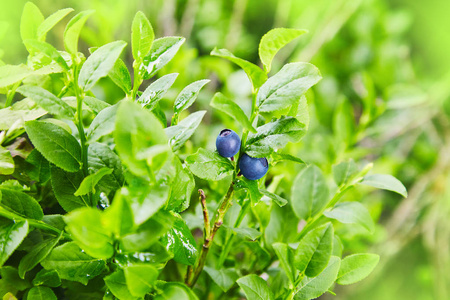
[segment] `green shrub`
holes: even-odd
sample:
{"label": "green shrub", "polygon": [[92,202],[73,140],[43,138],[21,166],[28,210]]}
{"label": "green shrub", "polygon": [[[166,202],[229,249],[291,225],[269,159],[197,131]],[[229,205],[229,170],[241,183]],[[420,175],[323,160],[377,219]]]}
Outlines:
{"label": "green shrub", "polygon": [[[121,57],[127,45],[124,41],[116,41],[92,50],[87,58],[77,50],[80,30],[93,11],[80,12],[68,22],[63,37],[65,52],[45,42],[47,32],[73,10],[61,10],[45,19],[34,4],[26,3],[21,23],[21,36],[30,56],[25,65],[4,65],[0,67],[0,90],[7,98],[0,112],[0,146],[1,295],[31,299],[208,299],[215,298],[238,299],[245,294],[248,299],[312,299],[332,290],[333,284],[348,285],[364,279],[377,265],[379,258],[376,254],[362,253],[343,256],[343,246],[334,226],[348,226],[373,233],[375,225],[367,209],[358,201],[340,201],[347,191],[365,185],[393,191],[406,197],[406,188],[391,175],[369,174],[372,164],[363,164],[350,159],[331,166],[332,176],[282,149],[290,143],[298,143],[307,132],[309,125],[308,105],[305,93],[323,78],[318,69],[310,63],[297,62],[286,64],[275,74],[268,76],[274,56],[281,48],[307,31],[281,28],[270,30],[259,42],[259,55],[263,68],[235,56],[226,49],[214,49],[211,54],[230,61],[243,69],[252,85],[251,111],[245,112],[238,102],[218,92],[209,103],[217,113],[235,120],[234,127],[242,130],[240,150],[233,158],[222,157],[211,147],[194,149],[187,141],[194,136],[207,111],[194,111],[194,103],[202,88],[210,82],[206,79],[193,82],[181,91],[173,102],[173,112],[169,123],[160,101],[176,80],[177,73],[166,74],[140,90],[141,84],[155,77],[176,54],[184,42],[184,37],[155,38],[151,24],[142,12],[137,12],[132,25],[131,51],[133,60],[133,77]],[[250,180],[240,175],[239,162],[244,154],[254,158],[267,158],[269,171],[257,174],[258,180]],[[114,104],[96,97],[96,86],[103,80],[110,80],[122,90],[125,97]],[[341,143],[352,145],[354,141],[347,107],[343,104],[333,129],[342,129]],[[281,187],[282,175],[275,175],[270,171],[281,168],[297,170],[295,178],[287,178]],[[245,163],[242,168],[253,168],[252,163]],[[326,151],[317,145],[314,151]]]}

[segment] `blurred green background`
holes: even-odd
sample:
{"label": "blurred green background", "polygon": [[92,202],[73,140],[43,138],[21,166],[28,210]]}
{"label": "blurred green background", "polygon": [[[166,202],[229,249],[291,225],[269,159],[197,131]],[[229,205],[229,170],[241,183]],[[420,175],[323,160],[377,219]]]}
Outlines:
{"label": "blurred green background", "polygon": [[[60,8],[71,7],[77,11],[95,9],[97,13],[89,19],[82,33],[82,49],[87,55],[88,47],[99,46],[118,38],[130,42],[131,21],[136,11],[142,10],[151,20],[157,36],[182,34],[188,41],[173,62],[163,69],[163,73],[180,72],[173,90],[166,97],[167,108],[184,85],[198,79],[209,78],[213,80],[194,108],[208,109],[207,126],[200,127],[190,146],[210,144],[219,128],[237,126],[229,118],[215,114],[208,106],[213,92],[219,89],[237,99],[244,106],[251,90],[243,74],[225,61],[207,56],[214,47],[227,48],[236,55],[257,63],[258,42],[263,34],[275,26],[308,29],[309,33],[277,54],[272,75],[287,61],[311,61],[320,69],[324,78],[308,96],[311,118],[310,131],[299,146],[289,146],[289,151],[329,172],[331,165],[350,157],[358,161],[374,161],[376,172],[394,174],[408,186],[409,196],[406,200],[388,192],[356,191],[346,197],[361,197],[379,224],[374,236],[355,229],[343,243],[347,252],[371,251],[382,255],[377,271],[360,284],[336,288],[337,296],[325,295],[326,299],[450,299],[450,117],[450,1],[440,0],[418,1],[396,0],[319,0],[315,1],[303,0],[168,0],[138,1],[102,0],[40,0],[35,2],[46,17]],[[25,63],[27,54],[19,38],[20,18],[25,0],[0,1],[0,59],[9,64]],[[94,92],[111,103],[124,96],[105,80],[104,84]],[[47,40],[62,50],[62,35],[68,18],[48,34]],[[277,166],[272,172],[293,179],[296,169]],[[129,50],[125,61],[132,62]]]}

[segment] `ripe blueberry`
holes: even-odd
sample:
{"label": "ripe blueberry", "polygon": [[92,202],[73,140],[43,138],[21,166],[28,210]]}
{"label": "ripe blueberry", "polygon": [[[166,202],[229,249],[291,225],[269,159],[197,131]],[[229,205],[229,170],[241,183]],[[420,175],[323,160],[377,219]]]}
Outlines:
{"label": "ripe blueberry", "polygon": [[224,157],[232,157],[239,151],[241,142],[239,136],[233,131],[229,129],[225,129],[221,131],[216,140],[216,147],[219,154]]}
{"label": "ripe blueberry", "polygon": [[250,180],[256,180],[261,178],[267,173],[268,169],[268,162],[266,158],[254,158],[244,153],[240,159],[239,164],[240,171],[244,177]]}

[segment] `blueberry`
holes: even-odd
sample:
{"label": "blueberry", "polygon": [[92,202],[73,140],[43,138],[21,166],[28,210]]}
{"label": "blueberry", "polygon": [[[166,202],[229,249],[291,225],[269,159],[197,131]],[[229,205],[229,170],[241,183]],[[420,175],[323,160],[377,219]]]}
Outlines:
{"label": "blueberry", "polygon": [[216,140],[216,147],[219,154],[224,157],[233,157],[239,151],[241,142],[239,136],[233,131],[229,129],[225,129],[221,131]]}
{"label": "blueberry", "polygon": [[268,162],[266,158],[254,158],[244,153],[240,159],[239,164],[240,171],[244,177],[250,180],[256,180],[261,178],[267,173],[268,169]]}

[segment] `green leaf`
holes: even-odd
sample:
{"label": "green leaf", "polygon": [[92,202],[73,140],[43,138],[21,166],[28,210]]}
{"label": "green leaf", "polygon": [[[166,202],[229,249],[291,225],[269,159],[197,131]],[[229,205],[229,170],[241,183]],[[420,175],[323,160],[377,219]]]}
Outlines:
{"label": "green leaf", "polygon": [[246,129],[251,132],[255,133],[257,132],[250,122],[248,118],[241,108],[235,102],[231,100],[221,93],[216,93],[210,103],[210,107],[211,106],[215,108],[228,115],[238,122]]}
{"label": "green leaf", "polygon": [[98,143],[94,143],[89,146],[88,151],[88,163],[90,172],[96,172],[105,167],[114,170],[111,174],[103,176],[99,183],[98,182],[100,188],[108,190],[117,190],[121,188],[124,182],[124,178],[120,158],[107,146],[103,144]]}
{"label": "green leaf", "polygon": [[36,52],[40,52],[54,61],[58,64],[65,70],[69,70],[69,68],[66,62],[59,52],[51,44],[41,41],[29,39],[30,40],[25,40],[24,43],[26,45],[27,49],[33,49],[38,51]]}
{"label": "green leaf", "polygon": [[41,269],[36,275],[32,282],[35,286],[43,285],[51,287],[57,287],[61,285],[61,280],[58,274],[55,270],[49,270]]}
{"label": "green leaf", "polygon": [[165,246],[168,251],[174,255],[173,258],[176,262],[187,265],[194,265],[197,259],[198,254],[197,247],[195,240],[186,224],[182,218],[180,217],[175,220],[173,227],[162,237],[161,242]]}
{"label": "green leaf", "polygon": [[116,104],[112,106],[108,107],[99,112],[90,125],[88,130],[86,132],[87,139],[89,143],[92,143],[100,139],[100,138],[113,132],[114,128],[115,120],[118,107]]}
{"label": "green leaf", "polygon": [[44,214],[41,207],[37,201],[26,193],[6,188],[0,188],[1,198],[0,205],[26,218],[38,220],[42,220]]}
{"label": "green leaf", "polygon": [[124,272],[123,270],[119,269],[110,275],[105,277],[104,280],[106,285],[113,295],[119,299],[134,300],[138,300],[139,298],[132,295],[129,288],[128,287]]}
{"label": "green leaf", "polygon": [[174,103],[174,114],[178,114],[183,111],[190,107],[194,102],[198,96],[199,93],[203,86],[207,84],[211,80],[205,79],[201,80],[199,80],[192,83],[185,87],[180,93],[177,97]]}
{"label": "green leaf", "polygon": [[128,252],[140,251],[148,249],[154,243],[172,227],[175,217],[168,213],[161,210],[153,216],[147,221],[138,227],[138,229],[133,233],[128,234],[121,238],[121,245],[124,250]]}
{"label": "green leaf", "polygon": [[274,298],[273,294],[267,285],[266,281],[256,275],[252,274],[244,277],[239,278],[237,281],[238,285],[243,289],[248,299],[257,300],[257,299],[264,300],[273,300]]}
{"label": "green leaf", "polygon": [[139,67],[140,72],[143,74],[143,79],[149,79],[152,77],[174,57],[183,43],[185,42],[185,38],[181,37],[165,37],[154,40],[150,51],[144,58],[143,63]]}
{"label": "green leaf", "polygon": [[45,223],[58,229],[62,231],[65,229],[66,225],[63,219],[63,216],[59,214],[46,214],[48,215],[44,215],[43,219],[41,220]]}
{"label": "green leaf", "polygon": [[211,278],[223,291],[223,292],[227,292],[235,283],[236,281],[239,277],[237,273],[234,269],[225,269],[221,268],[220,270],[217,270],[207,266],[206,267],[205,265],[204,270]]}
{"label": "green leaf", "polygon": [[200,178],[207,180],[212,180],[217,181],[222,179],[233,174],[234,168],[232,164],[228,159],[221,156],[216,152],[212,152],[204,149],[200,147],[197,152],[187,157],[185,161],[190,171],[195,175]]}
{"label": "green leaf", "polygon": [[281,243],[274,243],[272,246],[276,255],[279,258],[281,266],[284,270],[289,280],[293,285],[295,281],[296,280],[298,271],[294,268],[294,253],[292,249],[287,244]]}
{"label": "green leaf", "polygon": [[26,171],[30,178],[39,182],[44,183],[50,178],[50,165],[48,161],[43,157],[37,149],[33,149],[26,159],[26,162],[30,165],[26,167]]}
{"label": "green leaf", "polygon": [[49,255],[51,251],[57,244],[61,236],[55,238],[51,238],[44,240],[38,244],[28,253],[22,258],[19,264],[18,271],[21,278],[25,278],[25,273],[31,270],[39,263]]}
{"label": "green leaf", "polygon": [[397,179],[391,175],[377,174],[373,174],[375,175],[369,175],[364,177],[360,184],[362,184],[370,186],[381,189],[392,191],[401,195],[404,197],[407,197],[407,191],[403,184]]}
{"label": "green leaf", "polygon": [[78,189],[84,177],[82,170],[75,173],[65,171],[51,164],[50,168],[51,178],[51,182],[55,196],[58,202],[64,210],[68,212],[73,210],[77,208],[89,206],[89,199],[87,196],[83,196],[79,197],[74,195],[74,194]]}
{"label": "green leaf", "polygon": [[173,159],[174,163],[174,175],[172,183],[170,189],[170,194],[168,203],[166,209],[179,213],[187,209],[189,206],[191,195],[195,186],[195,182],[192,173],[185,167],[181,163],[178,157],[174,155]]}
{"label": "green leaf", "polygon": [[136,61],[140,61],[147,55],[150,50],[155,36],[151,24],[142,11],[138,11],[135,16],[132,23],[132,51],[133,57]]}
{"label": "green leaf", "polygon": [[317,83],[322,78],[318,69],[314,65],[307,63],[300,62],[287,64],[277,73],[266,81],[259,90],[257,96],[257,105],[260,112],[269,112],[282,110],[294,104],[306,91]]}
{"label": "green leaf", "polygon": [[267,80],[267,76],[263,70],[257,66],[247,61],[237,57],[232,54],[229,50],[225,49],[218,49],[216,48],[212,50],[211,55],[220,57],[228,60],[234,63],[244,70],[248,77],[254,89],[256,89],[263,85],[263,83]]}
{"label": "green leaf", "polygon": [[263,234],[259,231],[253,228],[234,228],[225,226],[240,236],[244,238],[247,238],[253,241],[254,241],[262,235]]}
{"label": "green leaf", "polygon": [[66,8],[57,11],[45,19],[39,26],[37,30],[37,36],[38,40],[45,41],[45,38],[48,31],[49,31],[67,15],[73,11],[75,11],[71,8]]}
{"label": "green leaf", "polygon": [[161,105],[158,104],[153,108],[152,112],[157,118],[161,123],[164,128],[167,127],[167,118],[163,108],[162,109]]}
{"label": "green leaf", "polygon": [[89,175],[88,176],[84,178],[76,192],[74,194],[75,196],[79,196],[84,195],[91,193],[95,194],[95,187],[102,178],[107,175],[112,174],[113,170],[105,167],[100,169],[94,173]]}
{"label": "green leaf", "polygon": [[64,32],[64,42],[65,48],[71,55],[76,55],[78,51],[78,41],[80,33],[85,23],[91,14],[94,13],[94,10],[89,10],[87,11],[83,11],[79,13],[70,20],[67,25]]}
{"label": "green leaf", "polygon": [[[29,280],[20,279],[17,269],[11,266],[3,266],[0,271],[1,278],[0,283],[0,295],[5,295],[6,291],[15,292],[20,291],[24,291],[32,287]],[[2,299],[13,300],[18,300],[15,298],[8,298],[6,294]]]}
{"label": "green leaf", "polygon": [[133,219],[133,215],[130,207],[123,194],[126,194],[125,190],[121,190],[116,192],[114,199],[112,203],[105,211],[102,217],[102,221],[105,227],[114,234],[117,239],[131,232],[134,225]]}
{"label": "green leaf", "polygon": [[358,224],[362,226],[372,233],[374,231],[375,227],[374,223],[371,217],[369,212],[361,203],[357,202],[343,202],[338,204],[330,211],[324,212],[324,215],[329,218],[335,219],[342,223],[347,224]]}
{"label": "green leaf", "polygon": [[108,75],[113,82],[127,94],[129,94],[132,88],[131,76],[129,72],[127,67],[122,59],[118,58],[113,67],[108,74]]}
{"label": "green leaf", "polygon": [[24,7],[23,14],[22,12],[20,27],[20,34],[23,41],[30,39],[38,39],[38,29],[41,24],[44,20],[44,17],[39,9],[35,4],[31,2],[27,2]]}
{"label": "green leaf", "polygon": [[170,187],[163,185],[158,186],[152,185],[148,185],[143,187],[135,188],[123,189],[122,193],[130,206],[134,216],[134,220],[135,224],[139,225],[145,222],[155,214],[166,202],[168,198]]}
{"label": "green leaf", "polygon": [[33,73],[34,72],[24,65],[3,65],[5,66],[0,66],[0,88],[5,88],[14,84],[21,81]]}
{"label": "green leaf", "polygon": [[273,152],[271,155],[274,163],[282,161],[290,161],[295,162],[301,164],[305,164],[305,162],[301,159],[297,157],[293,156],[289,154],[280,153],[276,152]]}
{"label": "green leaf", "polygon": [[56,270],[58,273],[61,279],[76,281],[86,285],[89,280],[102,273],[106,267],[106,262],[103,260],[91,257],[78,247],[75,242],[69,242],[53,249],[51,253],[40,264],[47,270]]}
{"label": "green leaf", "polygon": [[344,247],[341,240],[338,235],[335,234],[334,236],[333,243],[333,248],[332,255],[340,257],[342,256],[343,247]]}
{"label": "green leaf", "polygon": [[169,139],[169,143],[172,148],[172,151],[176,151],[180,149],[184,144],[194,133],[197,128],[201,122],[206,112],[207,111],[203,110],[191,114],[176,125],[166,128],[165,131]]}
{"label": "green leaf", "polygon": [[146,109],[152,110],[156,107],[158,103],[166,93],[171,86],[172,86],[179,74],[177,73],[172,73],[163,76],[155,81],[147,87],[140,97],[137,100],[137,102],[141,103],[143,107],[148,108]]}
{"label": "green leaf", "polygon": [[306,130],[308,130],[310,121],[310,117],[309,112],[308,103],[306,98],[305,95],[302,95],[299,100],[296,101],[291,107],[288,113],[289,116],[292,116],[297,118],[301,123],[305,124]]}
{"label": "green leaf", "polygon": [[353,159],[348,160],[350,161],[343,162],[336,165],[333,165],[332,169],[333,173],[333,177],[335,182],[338,186],[342,186],[348,184],[353,179],[355,175],[357,175],[359,171],[358,167],[353,160]]}
{"label": "green leaf", "polygon": [[368,276],[375,268],[379,261],[379,255],[375,254],[365,253],[360,254],[356,254],[350,255],[346,257],[342,260],[336,282],[341,285],[347,285],[355,283],[362,280]]}
{"label": "green leaf", "polygon": [[336,279],[339,270],[340,264],[340,257],[332,256],[326,268],[316,277],[312,278],[306,277],[300,282],[299,287],[299,291],[295,294],[294,300],[305,300],[314,299],[327,292],[332,285]]}
{"label": "green leaf", "polygon": [[268,197],[274,201],[275,201],[275,203],[281,207],[287,204],[288,202],[287,200],[281,197],[280,196],[263,189],[259,189],[259,192],[264,195]]}
{"label": "green leaf", "polygon": [[114,138],[116,145],[116,149],[123,162],[128,166],[131,172],[138,176],[148,175],[147,162],[148,157],[142,157],[146,150],[156,145],[167,145],[167,138],[162,126],[158,119],[150,112],[142,108],[139,104],[128,101],[122,101],[119,106],[116,116],[116,122],[114,134]]}
{"label": "green leaf", "polygon": [[310,231],[302,238],[295,253],[294,263],[296,268],[302,273],[304,272],[308,277],[315,277],[326,267],[331,256],[333,241],[333,228],[331,224],[325,224]]}
{"label": "green leaf", "polygon": [[155,296],[154,300],[167,300],[171,299],[182,300],[197,300],[199,299],[196,295],[191,288],[187,287],[185,284],[178,282],[163,282],[162,284],[158,284],[158,289],[161,293],[159,295]]}
{"label": "green leaf", "polygon": [[93,257],[105,259],[110,258],[114,253],[113,241],[110,232],[102,220],[101,212],[95,208],[85,207],[87,208],[81,208],[73,211],[64,217],[65,223],[66,221],[68,231],[70,232],[73,239],[87,254]]}
{"label": "green leaf", "polygon": [[124,268],[124,273],[126,281],[127,286],[131,294],[136,297],[143,297],[152,290],[156,282],[158,275],[158,270],[151,265],[145,264],[140,264],[138,265],[131,265]]}
{"label": "green leaf", "polygon": [[294,29],[286,28],[275,28],[266,33],[261,39],[258,50],[260,58],[264,66],[266,73],[270,72],[272,61],[277,52],[293,40],[301,35],[302,35],[308,32],[305,30]]}
{"label": "green leaf", "polygon": [[315,216],[329,201],[329,190],[324,176],[321,170],[317,166],[311,165],[306,168],[301,172],[298,175],[295,179],[292,185],[291,200],[291,204],[294,212],[298,218],[306,220]]}
{"label": "green leaf", "polygon": [[106,102],[96,98],[88,96],[87,95],[84,99],[84,101],[87,105],[90,108],[97,114],[108,107],[112,106]]}
{"label": "green leaf", "polygon": [[14,173],[15,165],[14,166],[14,161],[11,155],[10,151],[0,146],[0,175],[10,175]]}
{"label": "green leaf", "polygon": [[27,299],[32,300],[57,300],[57,298],[53,291],[53,290],[48,287],[42,286],[37,286],[39,287],[34,287],[29,290],[27,295]]}
{"label": "green leaf", "polygon": [[29,226],[27,221],[14,222],[5,224],[0,227],[0,268],[5,263],[10,256],[16,249],[27,235]]}
{"label": "green leaf", "polygon": [[297,142],[306,134],[305,125],[301,123],[294,117],[281,117],[281,118],[257,128],[257,134],[250,134],[247,140],[247,144],[245,152],[250,156],[255,157],[264,157],[271,154],[275,149],[284,147],[289,142]]}
{"label": "green leaf", "polygon": [[79,84],[81,88],[85,91],[89,90],[96,84],[98,80],[108,75],[108,74],[113,68],[121,53],[127,44],[123,41],[116,41],[105,45],[97,49],[91,56],[87,58],[80,71],[79,78]]}
{"label": "green leaf", "polygon": [[29,121],[25,123],[26,131],[32,143],[37,149],[47,160],[66,171],[71,172],[75,172],[80,169],[81,161],[81,148],[79,143],[72,135],[62,128],[54,124],[40,121]]}
{"label": "green leaf", "polygon": [[263,196],[259,189],[257,181],[251,180],[249,180],[244,177],[245,178],[239,179],[237,180],[236,184],[236,188],[243,188],[247,189],[248,193],[249,196],[253,207],[258,204],[261,199]]}
{"label": "green leaf", "polygon": [[74,110],[65,102],[48,91],[38,86],[24,85],[17,89],[17,91],[26,97],[30,98],[40,106],[50,113],[67,119],[72,119],[74,115]]}

